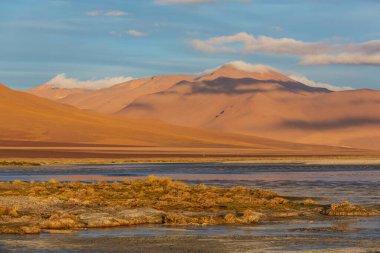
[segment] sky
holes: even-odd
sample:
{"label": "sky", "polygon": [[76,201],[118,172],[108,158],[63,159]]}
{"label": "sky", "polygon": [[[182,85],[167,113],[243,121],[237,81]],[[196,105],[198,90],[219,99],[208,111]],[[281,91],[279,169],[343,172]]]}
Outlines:
{"label": "sky", "polygon": [[249,63],[269,65],[290,75],[328,84],[358,88],[380,89],[380,0],[106,0],[0,0],[0,82],[14,89],[26,89],[46,83],[50,80],[79,81],[87,85],[109,84],[112,80],[125,80],[163,74],[198,73],[231,61],[244,61]]}

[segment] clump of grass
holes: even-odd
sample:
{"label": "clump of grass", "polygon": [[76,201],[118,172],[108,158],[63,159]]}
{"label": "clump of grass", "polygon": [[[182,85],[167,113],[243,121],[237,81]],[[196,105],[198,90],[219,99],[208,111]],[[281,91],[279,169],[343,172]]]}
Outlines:
{"label": "clump of grass", "polygon": [[3,215],[5,215],[13,217],[19,217],[19,214],[15,208],[9,207],[1,207],[0,205],[0,216]]}
{"label": "clump of grass", "polygon": [[66,229],[80,227],[78,223],[79,219],[75,216],[67,213],[62,215],[56,214],[52,215],[49,219],[41,223],[41,228],[46,229]]}
{"label": "clump of grass", "polygon": [[18,161],[0,161],[0,166],[38,166],[42,164],[35,162]]}
{"label": "clump of grass", "polygon": [[371,209],[362,207],[355,205],[354,205],[347,201],[343,201],[345,202],[331,204],[331,205],[323,210],[322,213],[327,215],[334,216],[364,216],[377,215],[380,213],[376,211]]}
{"label": "clump of grass", "polygon": [[168,178],[161,178],[154,176],[150,176],[145,179],[110,183],[106,182],[90,183],[69,182],[63,183],[52,179],[47,182],[37,182],[31,183],[19,181],[18,180],[11,183],[4,182],[0,183],[0,195],[23,195],[46,198],[52,197],[78,205],[95,206],[115,206],[126,209],[142,207],[148,207],[160,210],[215,211],[222,210],[226,211],[230,210],[242,212],[247,209],[273,208],[277,207],[281,209],[287,207],[287,200],[279,197],[276,193],[272,191],[242,187],[222,188],[210,187],[203,185],[188,185],[181,182],[176,182]]}
{"label": "clump of grass", "polygon": [[319,204],[318,202],[313,200],[314,199],[308,198],[304,200],[303,203],[304,205],[309,206],[315,205],[319,205]]}
{"label": "clump of grass", "polygon": [[53,179],[51,179],[47,182],[51,184],[55,184],[60,183],[58,181],[52,178]]}

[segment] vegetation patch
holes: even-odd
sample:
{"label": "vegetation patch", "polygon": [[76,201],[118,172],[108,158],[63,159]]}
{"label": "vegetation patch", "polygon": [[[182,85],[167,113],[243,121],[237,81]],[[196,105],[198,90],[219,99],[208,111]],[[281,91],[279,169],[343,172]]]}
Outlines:
{"label": "vegetation patch", "polygon": [[[203,185],[191,185],[173,181],[168,178],[159,178],[152,175],[142,180],[128,180],[121,182],[101,182],[91,183],[69,182],[60,182],[53,180],[46,182],[25,182],[21,181],[5,182],[0,182],[0,233],[17,233],[21,234],[34,233],[48,230],[55,231],[60,230],[71,231],[76,229],[123,226],[141,224],[194,225],[239,224],[252,224],[267,220],[303,216],[312,219],[319,215],[337,215],[344,206],[338,205],[324,206],[311,200],[299,203],[283,197],[272,191],[238,186],[229,188],[211,187]],[[364,209],[355,206],[354,211],[348,212],[352,215],[361,215]],[[351,206],[344,204],[345,210]]]}
{"label": "vegetation patch", "polygon": [[352,204],[346,201],[343,201],[345,202],[331,204],[330,206],[324,209],[322,213],[327,215],[334,216],[364,216],[379,215],[380,213],[376,210],[370,208],[366,208],[355,205]]}
{"label": "vegetation patch", "polygon": [[35,162],[18,161],[0,161],[0,166],[38,166],[42,164]]}

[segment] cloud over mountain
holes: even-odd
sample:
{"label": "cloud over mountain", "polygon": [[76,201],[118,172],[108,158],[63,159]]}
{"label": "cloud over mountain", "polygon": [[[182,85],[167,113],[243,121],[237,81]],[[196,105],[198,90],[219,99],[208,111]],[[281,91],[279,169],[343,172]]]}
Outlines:
{"label": "cloud over mountain", "polygon": [[75,88],[94,90],[113,86],[113,85],[121,83],[132,80],[134,78],[121,76],[116,77],[104,78],[105,79],[91,80],[81,81],[77,79],[68,77],[67,78],[65,73],[61,73],[56,76],[47,82],[47,84],[51,85],[58,88],[72,89]]}
{"label": "cloud over mountain", "polygon": [[317,42],[306,42],[290,38],[275,38],[267,36],[256,36],[245,32],[241,32],[233,35],[214,37],[204,40],[196,39],[192,41],[193,48],[199,51],[207,53],[216,53],[220,52],[241,53],[247,54],[254,53],[265,53],[281,55],[290,55],[300,57],[300,64],[352,64],[357,65],[361,64],[380,65],[380,40],[376,40],[359,43],[343,44],[333,44],[319,41]]}
{"label": "cloud over mountain", "polygon": [[308,86],[313,87],[325,88],[332,91],[340,91],[347,90],[351,90],[354,88],[346,86],[342,87],[337,86],[326,83],[321,82],[317,82],[310,79],[303,75],[299,74],[291,74],[287,76],[294,80],[302,83]]}

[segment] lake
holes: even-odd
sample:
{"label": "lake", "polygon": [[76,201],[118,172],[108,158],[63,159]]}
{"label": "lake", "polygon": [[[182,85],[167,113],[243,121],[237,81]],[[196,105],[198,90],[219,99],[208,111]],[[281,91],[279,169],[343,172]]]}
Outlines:
{"label": "lake", "polygon": [[[52,179],[63,181],[80,181],[84,182],[105,181],[110,181],[141,178],[150,175],[166,177],[192,184],[203,184],[224,187],[235,185],[274,190],[282,196],[301,197],[310,197],[322,203],[329,203],[347,200],[353,203],[368,206],[380,205],[380,166],[374,165],[359,166],[353,165],[334,165],[266,164],[112,164],[108,165],[54,165],[23,167],[0,167],[0,181],[22,180],[27,181],[46,181]],[[91,250],[91,246],[85,246],[85,242],[97,239],[93,246],[99,249],[111,241],[124,238],[124,242],[132,243],[131,238],[151,240],[155,239],[160,240],[183,240],[194,240],[218,238],[222,241],[220,245],[230,242],[237,249],[243,245],[262,248],[266,251],[321,251],[332,250],[336,252],[348,250],[359,252],[380,249],[380,216],[372,217],[327,217],[320,220],[311,222],[296,218],[249,226],[215,226],[201,227],[162,226],[156,225],[123,227],[108,229],[100,229],[84,230],[74,234],[62,235],[43,234],[34,236],[2,235],[0,239],[0,249],[19,252],[44,251],[49,249],[75,251]],[[63,245],[58,242],[68,242],[76,247],[62,249]],[[133,249],[138,249],[141,245],[135,245]],[[240,241],[244,239],[244,244]]]}

